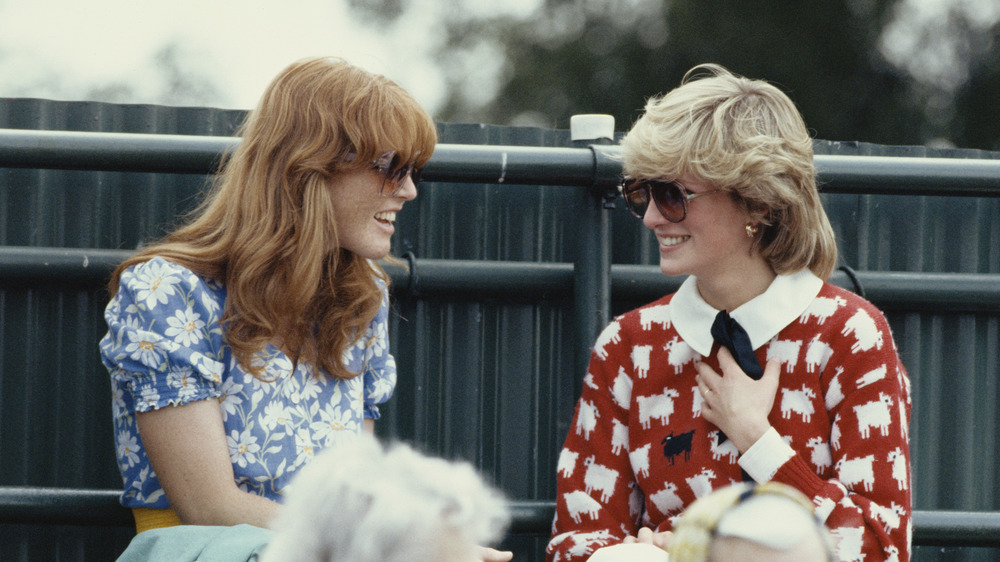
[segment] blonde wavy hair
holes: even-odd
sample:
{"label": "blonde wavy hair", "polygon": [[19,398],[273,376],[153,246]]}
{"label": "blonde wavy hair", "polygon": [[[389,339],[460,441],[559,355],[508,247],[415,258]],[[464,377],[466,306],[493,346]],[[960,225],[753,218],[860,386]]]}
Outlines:
{"label": "blonde wavy hair", "polygon": [[405,90],[384,76],[372,74],[337,58],[310,58],[293,63],[274,78],[240,128],[241,143],[225,160],[205,199],[183,226],[119,264],[108,286],[112,296],[117,292],[121,272],[126,268],[159,256],[225,285],[228,295],[222,320],[226,339],[240,365],[260,379],[263,371],[252,366],[251,355],[277,340],[294,361],[312,361],[328,374],[343,379],[357,376],[342,364],[343,353],[362,336],[381,305],[382,291],[377,280],[390,282],[380,265],[341,248],[333,211],[333,185],[342,174],[368,168],[372,160],[392,150],[403,160],[422,168],[432,155],[438,137],[433,120]]}
{"label": "blonde wavy hair", "polygon": [[764,81],[741,77],[716,64],[705,64],[694,67],[686,73],[680,86],[664,95],[647,100],[644,113],[622,140],[623,170],[627,177],[664,178],[675,180],[683,176],[693,176],[729,193],[762,228],[754,243],[754,248],[778,274],[785,274],[808,268],[822,279],[828,279],[836,266],[837,252],[833,230],[819,198],[813,156],[812,140],[794,103],[778,88]]}

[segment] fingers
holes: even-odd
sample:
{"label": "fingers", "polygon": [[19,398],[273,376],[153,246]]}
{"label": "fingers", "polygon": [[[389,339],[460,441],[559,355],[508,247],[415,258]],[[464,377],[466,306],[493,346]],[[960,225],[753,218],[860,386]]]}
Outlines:
{"label": "fingers", "polygon": [[673,533],[669,531],[655,533],[653,539],[653,544],[656,546],[665,550],[668,548],[672,538]]}
{"label": "fingers", "polygon": [[666,532],[656,532],[646,526],[639,529],[636,537],[628,537],[622,542],[626,544],[637,543],[649,544],[663,549],[667,548],[672,537],[672,533],[668,531]]}
{"label": "fingers", "polygon": [[483,562],[507,562],[513,559],[513,553],[510,551],[500,551],[490,548],[480,547],[480,556]]}
{"label": "fingers", "polygon": [[728,348],[724,346],[719,346],[718,356],[720,367],[724,372],[733,367],[740,368]]}
{"label": "fingers", "polygon": [[696,377],[696,381],[703,393],[708,390],[712,390],[712,384],[716,384],[714,381],[722,377],[709,366],[703,362],[699,362],[695,365],[697,372]]}
{"label": "fingers", "polygon": [[782,364],[781,360],[777,358],[772,358],[768,360],[764,370],[764,378],[778,378]]}

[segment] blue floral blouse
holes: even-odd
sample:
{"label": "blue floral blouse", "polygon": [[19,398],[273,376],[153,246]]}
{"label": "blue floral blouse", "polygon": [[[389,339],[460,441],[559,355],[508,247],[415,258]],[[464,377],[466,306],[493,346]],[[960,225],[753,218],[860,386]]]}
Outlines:
{"label": "blue floral blouse", "polygon": [[134,413],[211,398],[219,400],[236,481],[240,489],[279,501],[287,482],[319,451],[363,430],[363,418],[379,418],[378,405],[391,398],[396,382],[396,364],[388,349],[388,292],[383,285],[383,304],[362,338],[343,355],[349,370],[363,374],[347,381],[316,373],[316,366],[300,361],[293,373],[291,360],[272,345],[255,355],[251,363],[263,366],[267,383],[252,376],[237,365],[219,322],[226,300],[226,287],[199,277],[188,269],[157,257],[123,271],[119,290],[104,312],[110,330],[100,343],[101,358],[110,371],[117,460],[124,481],[123,506],[164,508],[170,505],[144,451]]}

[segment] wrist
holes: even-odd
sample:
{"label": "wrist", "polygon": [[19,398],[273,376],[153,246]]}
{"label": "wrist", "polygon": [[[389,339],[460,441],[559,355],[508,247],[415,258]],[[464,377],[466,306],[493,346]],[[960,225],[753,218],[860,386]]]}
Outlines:
{"label": "wrist", "polygon": [[782,465],[794,456],[795,452],[774,428],[769,428],[749,449],[740,456],[738,463],[756,482],[761,483],[771,480]]}
{"label": "wrist", "polygon": [[735,435],[726,435],[731,439],[741,454],[745,453],[755,444],[771,429],[771,425],[765,420],[762,422],[752,423],[741,426]]}

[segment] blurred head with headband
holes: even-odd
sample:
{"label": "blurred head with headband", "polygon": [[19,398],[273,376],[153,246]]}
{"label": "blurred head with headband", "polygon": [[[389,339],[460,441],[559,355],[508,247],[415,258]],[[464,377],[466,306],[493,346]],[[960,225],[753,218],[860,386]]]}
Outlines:
{"label": "blurred head with headband", "polygon": [[811,502],[797,489],[778,483],[771,482],[762,484],[742,483],[718,490],[694,502],[682,515],[674,527],[674,534],[669,547],[669,562],[709,562],[739,560],[765,560],[773,562],[827,562],[833,559],[829,534],[815,516]]}

